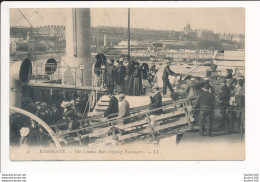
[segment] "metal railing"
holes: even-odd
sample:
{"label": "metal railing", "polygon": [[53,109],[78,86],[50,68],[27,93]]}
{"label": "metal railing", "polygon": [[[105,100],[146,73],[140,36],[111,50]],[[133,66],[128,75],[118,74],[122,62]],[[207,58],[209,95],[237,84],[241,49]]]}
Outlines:
{"label": "metal railing", "polygon": [[[52,64],[34,64],[32,68],[32,76],[31,83],[42,83],[59,84],[73,85],[76,87],[84,86],[84,82],[87,82],[92,83],[92,87],[98,87],[103,88],[103,75],[104,69],[97,69],[96,67],[94,71],[93,68],[85,68],[81,69],[80,67],[73,67],[63,66]],[[99,76],[95,75],[95,71],[100,71],[102,74]],[[90,75],[89,77],[83,72],[90,72],[91,77]]]}

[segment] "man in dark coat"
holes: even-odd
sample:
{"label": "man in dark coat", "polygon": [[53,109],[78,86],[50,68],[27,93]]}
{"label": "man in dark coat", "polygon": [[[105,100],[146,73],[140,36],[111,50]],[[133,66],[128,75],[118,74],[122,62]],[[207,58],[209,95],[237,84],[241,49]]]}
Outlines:
{"label": "man in dark coat", "polygon": [[125,82],[126,73],[126,69],[122,62],[117,61],[117,65],[118,64],[115,69],[116,72],[114,73],[116,74],[115,77],[115,81],[116,83],[115,88],[116,92],[121,93],[123,91]]}
{"label": "man in dark coat", "polygon": [[231,69],[226,69],[227,76],[226,74],[225,78],[228,79],[232,79],[233,75],[232,74]]}
{"label": "man in dark coat", "polygon": [[[162,96],[160,92],[159,93],[159,88],[158,86],[154,86],[153,88],[153,92],[155,92],[155,94],[154,95],[150,97],[151,102],[150,105],[150,110],[152,110],[162,107]],[[162,110],[160,109],[155,111],[154,111],[149,114],[151,115],[160,115],[162,114]]]}
{"label": "man in dark coat", "polygon": [[175,74],[170,68],[171,63],[172,62],[168,61],[163,73],[162,79],[163,81],[163,95],[166,95],[167,85],[168,87],[172,94],[174,91],[169,80],[168,76],[171,75],[175,75]]}
{"label": "man in dark coat", "polygon": [[113,92],[114,90],[115,74],[115,66],[113,64],[114,61],[112,60],[108,60],[108,63],[105,68],[104,76],[104,80],[107,87],[107,91],[109,94]]}
{"label": "man in dark coat", "polygon": [[230,104],[229,105],[230,97],[230,90],[226,83],[226,81],[225,79],[223,83],[221,83],[221,90],[219,94],[219,98],[220,104],[219,102],[220,108],[220,112],[222,116],[221,120],[220,127],[224,128],[226,126],[227,122],[227,109],[229,108]]}
{"label": "man in dark coat", "polygon": [[207,80],[202,84],[205,85],[203,84],[208,85],[209,89],[209,92],[214,95],[215,95],[215,91],[212,85],[210,84],[209,79]]}
{"label": "man in dark coat", "polygon": [[194,106],[194,109],[199,111],[200,115],[199,124],[199,132],[201,136],[204,136],[204,130],[206,124],[207,134],[209,136],[211,136],[212,120],[213,113],[215,102],[214,96],[209,92],[209,87],[206,83],[202,89],[202,91],[199,95]]}
{"label": "man in dark coat", "polygon": [[116,116],[108,116],[112,114],[118,113],[118,100],[115,96],[114,94],[109,94],[109,98],[110,98],[108,107],[106,111],[104,113],[104,117],[108,117],[108,119],[115,117]]}

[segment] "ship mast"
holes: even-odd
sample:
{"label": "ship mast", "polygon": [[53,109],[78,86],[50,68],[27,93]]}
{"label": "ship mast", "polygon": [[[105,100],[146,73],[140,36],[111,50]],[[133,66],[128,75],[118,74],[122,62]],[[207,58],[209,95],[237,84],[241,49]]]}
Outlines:
{"label": "ship mast", "polygon": [[128,8],[128,57],[127,58],[129,63],[130,59],[130,8]]}

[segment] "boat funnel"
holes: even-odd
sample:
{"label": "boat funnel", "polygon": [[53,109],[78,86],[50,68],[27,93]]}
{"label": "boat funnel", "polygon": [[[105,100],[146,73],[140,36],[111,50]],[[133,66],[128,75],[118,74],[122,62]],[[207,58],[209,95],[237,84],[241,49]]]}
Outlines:
{"label": "boat funnel", "polygon": [[30,59],[27,58],[22,61],[11,62],[10,65],[10,83],[9,87],[10,99],[10,106],[21,107],[22,91],[21,86],[24,85],[28,84],[30,81],[32,73],[32,64]]}

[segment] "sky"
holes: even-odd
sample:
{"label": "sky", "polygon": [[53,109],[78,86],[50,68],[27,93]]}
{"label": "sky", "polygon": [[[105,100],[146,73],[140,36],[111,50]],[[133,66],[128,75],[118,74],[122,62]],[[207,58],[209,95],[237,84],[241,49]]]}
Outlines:
{"label": "sky", "polygon": [[[245,13],[243,8],[131,8],[131,22],[130,20],[131,27],[140,28],[147,28],[161,30],[170,30],[181,31],[186,23],[190,23],[192,29],[209,29],[217,33],[233,33],[244,34],[245,30]],[[22,11],[33,26],[52,25],[65,25],[66,21],[66,14],[69,9],[57,8],[33,8],[29,9],[19,9]],[[91,8],[91,26],[102,26],[127,27],[127,8]],[[23,26],[28,26],[28,24],[17,9],[10,9],[10,25]]]}

